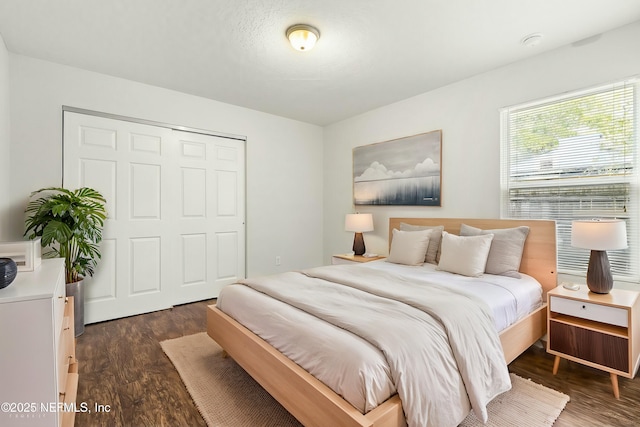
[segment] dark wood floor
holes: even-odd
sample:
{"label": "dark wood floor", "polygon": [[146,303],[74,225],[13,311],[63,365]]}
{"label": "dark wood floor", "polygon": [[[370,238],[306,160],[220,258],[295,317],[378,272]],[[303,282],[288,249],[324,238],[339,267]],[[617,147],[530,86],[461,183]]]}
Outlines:
{"label": "dark wood floor", "polygon": [[167,310],[100,323],[86,326],[84,334],[77,338],[76,357],[79,362],[79,382],[77,402],[86,402],[89,408],[93,409],[95,404],[111,406],[109,412],[76,413],[76,426],[206,426],[173,365],[163,352],[159,343],[164,340],[206,331],[206,307],[214,301],[204,301],[175,307]]}
{"label": "dark wood floor", "polygon": [[[206,331],[206,307],[213,301],[204,301],[175,307],[171,309],[87,326],[83,335],[77,339],[77,356],[80,376],[77,402],[86,402],[91,413],[77,413],[75,426],[206,426],[173,366],[160,347],[160,341]],[[574,426],[640,426],[640,377],[633,380],[619,378],[621,398],[617,401],[612,395],[609,375],[597,370],[563,360],[557,377],[551,374],[553,358],[542,349],[533,347],[510,365],[510,370],[520,376],[568,394],[571,399],[555,425],[559,427]],[[105,412],[95,412],[95,405],[105,405]]]}

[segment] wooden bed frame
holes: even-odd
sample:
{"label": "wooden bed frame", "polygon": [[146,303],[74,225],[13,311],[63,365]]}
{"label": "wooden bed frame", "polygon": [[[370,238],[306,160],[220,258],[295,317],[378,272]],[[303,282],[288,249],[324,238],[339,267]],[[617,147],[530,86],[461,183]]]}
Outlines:
{"label": "wooden bed frame", "polygon": [[[212,305],[207,308],[207,332],[229,355],[267,391],[304,425],[321,427],[332,425],[348,427],[353,426],[390,427],[406,426],[402,405],[397,393],[364,416],[340,396],[265,341]],[[544,292],[543,301],[546,301],[546,292],[557,286],[556,259],[556,230],[554,221],[534,220],[468,219],[435,218],[389,218],[389,233],[402,222],[415,225],[444,225],[446,232],[458,234],[461,223],[484,229],[509,228],[524,225],[531,227],[524,250],[520,271],[534,277],[542,284]],[[508,364],[546,333],[546,304],[499,334]]]}

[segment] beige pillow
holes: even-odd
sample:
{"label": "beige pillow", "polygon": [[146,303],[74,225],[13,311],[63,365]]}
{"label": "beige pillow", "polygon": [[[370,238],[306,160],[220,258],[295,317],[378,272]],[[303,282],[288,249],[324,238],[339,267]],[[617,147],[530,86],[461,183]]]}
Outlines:
{"label": "beige pillow", "polygon": [[435,226],[423,226],[413,225],[400,222],[400,231],[407,231],[433,230],[430,237],[430,240],[426,255],[425,262],[433,264],[437,264],[438,254],[440,247],[441,238],[444,227],[443,225]]}
{"label": "beige pillow", "polygon": [[390,253],[387,259],[388,262],[410,265],[419,265],[424,263],[425,257],[431,234],[431,230],[413,231],[401,231],[393,228]]}
{"label": "beige pillow", "polygon": [[467,276],[476,277],[481,276],[484,272],[493,237],[492,233],[475,236],[457,236],[444,231],[442,237],[440,261],[436,269]]}
{"label": "beige pillow", "polygon": [[461,224],[460,233],[461,236],[473,236],[485,234],[494,234],[486,266],[485,272],[491,274],[520,278],[519,270],[521,262],[525,241],[529,232],[529,227],[525,226],[504,229],[484,230],[470,226],[465,224]]}

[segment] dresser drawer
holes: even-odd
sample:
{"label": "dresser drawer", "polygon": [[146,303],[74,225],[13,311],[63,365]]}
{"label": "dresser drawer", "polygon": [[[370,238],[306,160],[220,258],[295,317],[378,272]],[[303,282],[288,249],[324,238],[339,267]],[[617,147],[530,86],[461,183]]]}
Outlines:
{"label": "dresser drawer", "polygon": [[75,363],[75,344],[73,310],[73,298],[69,298],[68,302],[65,306],[64,315],[62,323],[62,328],[60,332],[57,354],[58,384],[58,388],[59,392],[64,391],[67,381],[67,376],[70,364]]}
{"label": "dresser drawer", "polygon": [[626,309],[580,301],[553,296],[550,296],[550,311],[603,323],[624,327],[628,327],[629,317],[629,313]]}
{"label": "dresser drawer", "polygon": [[66,302],[66,288],[64,280],[64,274],[60,274],[58,278],[55,287],[53,299],[54,332],[59,333],[62,327],[62,323],[65,310]]}
{"label": "dresser drawer", "polygon": [[69,319],[65,316],[63,323],[63,328],[60,335],[60,340],[57,353],[57,367],[58,391],[60,392],[64,390],[67,379],[67,374],[69,369],[69,365],[71,361],[70,355],[71,357],[70,351],[72,344],[71,340],[73,339],[69,325]]}

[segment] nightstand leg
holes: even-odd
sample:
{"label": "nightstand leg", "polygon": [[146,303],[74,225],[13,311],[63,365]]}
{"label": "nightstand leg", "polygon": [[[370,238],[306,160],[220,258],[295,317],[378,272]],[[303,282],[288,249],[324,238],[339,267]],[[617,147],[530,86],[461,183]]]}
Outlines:
{"label": "nightstand leg", "polygon": [[228,353],[224,350],[222,350],[221,354],[222,358],[226,358],[228,357]]}
{"label": "nightstand leg", "polygon": [[617,374],[611,373],[610,372],[611,382],[612,384],[614,397],[619,400],[620,396],[618,382],[618,378]]}
{"label": "nightstand leg", "polygon": [[559,355],[558,357],[556,354],[554,361],[553,368],[553,375],[556,375],[558,371],[559,367],[560,359],[561,359]]}

